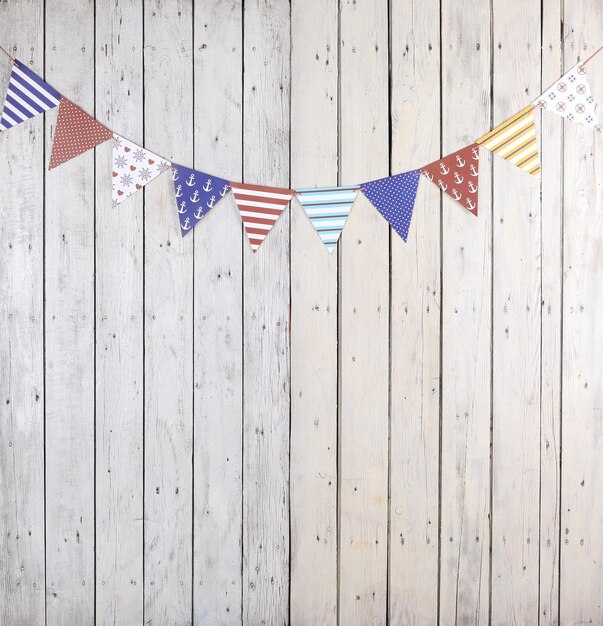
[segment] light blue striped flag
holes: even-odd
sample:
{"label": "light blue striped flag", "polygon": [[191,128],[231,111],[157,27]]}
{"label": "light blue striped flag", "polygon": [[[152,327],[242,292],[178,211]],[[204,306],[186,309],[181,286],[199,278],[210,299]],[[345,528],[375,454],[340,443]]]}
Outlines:
{"label": "light blue striped flag", "polygon": [[4,106],[0,120],[0,133],[54,107],[58,106],[61,96],[58,92],[31,70],[23,63],[15,59],[13,63],[13,69],[10,76]]}
{"label": "light blue striped flag", "polygon": [[294,190],[301,204],[330,254],[335,249],[359,189],[359,186],[304,188]]}

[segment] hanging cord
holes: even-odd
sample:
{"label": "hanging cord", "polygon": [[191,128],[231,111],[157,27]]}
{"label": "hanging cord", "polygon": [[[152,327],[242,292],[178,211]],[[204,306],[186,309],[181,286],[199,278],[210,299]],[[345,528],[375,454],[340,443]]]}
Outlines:
{"label": "hanging cord", "polygon": [[0,47],[0,51],[1,51],[12,61],[10,62],[14,62],[14,58],[1,46]]}
{"label": "hanging cord", "polygon": [[581,70],[582,70],[587,63],[594,58],[597,54],[603,50],[603,46],[602,46],[592,54],[579,66]]}

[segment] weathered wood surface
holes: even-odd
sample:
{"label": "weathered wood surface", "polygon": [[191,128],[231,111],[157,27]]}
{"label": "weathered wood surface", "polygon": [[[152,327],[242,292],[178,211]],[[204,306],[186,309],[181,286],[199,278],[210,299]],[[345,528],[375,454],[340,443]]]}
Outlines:
{"label": "weathered wood surface", "polygon": [[[440,468],[440,592],[439,615],[441,624],[488,624],[490,603],[490,495],[491,345],[492,250],[491,157],[482,149],[480,159],[479,219],[459,208],[447,194],[442,197],[442,379]],[[490,6],[480,0],[459,3],[452,0],[442,2],[442,153],[447,154],[468,144],[491,128],[491,39]]]}
{"label": "weathered wood surface", "polygon": [[[5,624],[318,624],[603,624],[602,470],[601,249],[601,136],[540,111],[543,175],[540,183],[482,150],[478,219],[422,181],[407,244],[400,241],[366,199],[359,196],[337,251],[329,256],[296,200],[287,209],[258,253],[252,254],[232,197],[223,202],[184,241],[180,236],[168,174],[114,210],[110,202],[110,142],[47,173],[56,110],[0,136],[0,623]],[[284,186],[349,184],[414,168],[461,147],[532,100],[561,74],[603,44],[603,11],[599,2],[440,1],[124,0],[113,3],[67,0],[6,0],[0,3],[0,44],[117,132],[175,161],[230,179]],[[603,103],[603,53],[587,65],[596,100]],[[11,68],[2,54],[0,79],[5,86]]]}
{"label": "weathered wood surface", "polygon": [[[201,227],[194,230],[194,431],[193,621],[198,624],[241,624],[242,560],[242,321],[242,243],[242,228],[232,196],[227,198],[207,215]],[[196,2],[194,14],[194,32],[198,33],[194,46],[194,167],[227,179],[240,179],[242,171],[242,155],[240,149],[242,138],[242,0],[218,3]]]}
{"label": "weathered wood surface", "polygon": [[[440,358],[441,263],[440,259],[441,215],[440,191],[424,180],[419,188],[408,242],[404,243],[395,233],[391,234],[390,409],[390,479],[389,600],[389,619],[392,624],[436,624],[438,620],[437,585],[433,585],[433,573],[438,567],[439,541],[438,515],[439,507]],[[391,21],[392,49],[403,49],[402,54],[392,56],[391,99],[392,142],[391,173],[399,173],[417,167],[417,162],[428,163],[439,155],[441,113],[439,0],[419,0],[411,2],[397,2],[392,5]]]}
{"label": "weathered wood surface", "polygon": [[[338,477],[337,466],[338,442],[338,252],[329,255],[300,205],[295,200],[291,216],[291,426],[290,454],[291,534],[291,623],[297,625],[320,623],[329,626],[337,624],[337,565],[338,543],[337,510]],[[291,181],[293,186],[335,186],[338,182],[338,42],[337,38],[338,4],[336,0],[293,0],[291,8]],[[320,119],[316,134],[306,132]],[[318,22],[314,17],[319,11],[322,17]]]}
{"label": "weathered wood surface", "polygon": [[[112,144],[108,142],[97,149],[96,170],[96,206],[105,208],[96,212],[96,460],[96,618],[98,623],[140,623],[143,618],[143,495],[141,484],[143,478],[144,392],[143,351],[144,347],[143,324],[144,309],[143,298],[143,216],[144,194],[138,194],[120,206],[112,207],[110,186],[106,184],[107,167],[112,158]],[[113,7],[106,4],[96,9],[96,115],[100,121],[135,143],[143,143],[143,106],[142,7],[138,1],[130,0]]]}
{"label": "weathered wood surface", "polygon": [[[91,623],[95,612],[95,384],[96,317],[95,301],[95,154],[90,151],[45,175],[44,227],[45,369],[45,497],[46,511],[45,540],[47,625]],[[50,84],[58,84],[80,107],[95,114],[95,87],[93,79],[96,56],[92,47],[95,22],[93,2],[80,2],[76,8],[72,0],[52,0],[45,3],[45,74]],[[46,115],[46,146],[50,147],[56,124],[56,110]],[[47,148],[45,158],[47,164],[50,154]]]}
{"label": "weathered wood surface", "polygon": [[[45,409],[43,289],[44,273],[44,119],[34,119],[26,132],[2,136],[0,165],[0,373],[0,555],[0,623],[45,624],[45,562],[44,435]],[[11,20],[0,19],[0,36],[1,44],[35,71],[42,71],[44,66],[44,28],[42,7],[14,6]],[[5,85],[10,73],[9,63],[0,62],[0,80]],[[31,32],[14,25],[31,23]]]}
{"label": "weathered wood surface", "polygon": [[[491,619],[494,624],[538,624],[539,568],[540,397],[541,317],[541,235],[540,180],[527,175],[516,178],[518,168],[497,157],[493,162],[494,172],[492,200],[492,276],[492,508],[491,512],[492,546]],[[535,99],[541,92],[540,18],[541,4],[539,0],[530,0],[510,6],[505,0],[495,0],[493,4],[493,122],[497,125],[522,108],[527,98]],[[515,192],[511,198],[509,188]]]}

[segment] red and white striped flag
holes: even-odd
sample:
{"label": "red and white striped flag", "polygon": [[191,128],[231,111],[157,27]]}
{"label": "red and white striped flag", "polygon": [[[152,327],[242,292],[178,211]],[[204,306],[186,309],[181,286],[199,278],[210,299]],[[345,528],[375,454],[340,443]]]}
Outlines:
{"label": "red and white striped flag", "polygon": [[295,192],[289,189],[245,184],[230,182],[231,188],[241,215],[253,252],[257,250],[291,199]]}

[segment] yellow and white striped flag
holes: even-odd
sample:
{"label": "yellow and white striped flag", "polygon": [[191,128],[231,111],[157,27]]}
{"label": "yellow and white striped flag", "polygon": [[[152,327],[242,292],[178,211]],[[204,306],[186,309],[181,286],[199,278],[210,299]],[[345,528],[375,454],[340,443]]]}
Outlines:
{"label": "yellow and white striped flag", "polygon": [[475,142],[498,155],[532,175],[536,176],[540,174],[540,162],[534,111],[534,105],[529,105],[482,137]]}

